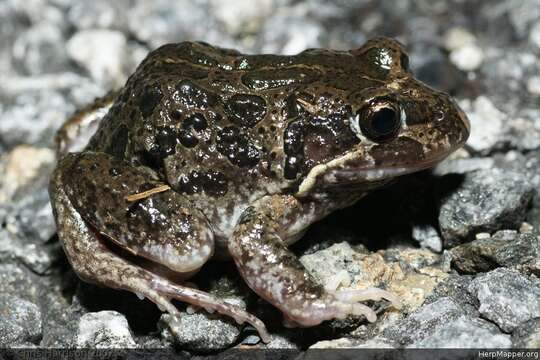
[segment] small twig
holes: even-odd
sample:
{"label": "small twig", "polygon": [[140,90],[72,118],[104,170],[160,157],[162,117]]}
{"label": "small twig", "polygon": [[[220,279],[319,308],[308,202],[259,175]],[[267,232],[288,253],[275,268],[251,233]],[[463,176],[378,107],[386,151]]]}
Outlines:
{"label": "small twig", "polygon": [[143,192],[130,195],[126,196],[124,200],[131,202],[140,200],[148,197],[154,194],[159,193],[166,191],[170,189],[170,185],[162,185]]}

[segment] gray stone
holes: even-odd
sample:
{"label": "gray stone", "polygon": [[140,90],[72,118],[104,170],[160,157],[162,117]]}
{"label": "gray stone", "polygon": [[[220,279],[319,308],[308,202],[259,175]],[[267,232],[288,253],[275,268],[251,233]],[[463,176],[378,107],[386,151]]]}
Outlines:
{"label": "gray stone", "polygon": [[[516,114],[508,121],[507,128],[507,133],[505,136],[506,141],[509,145],[510,148],[525,151],[535,150],[540,148],[540,110],[523,106],[513,113]],[[529,90],[535,91],[534,87]],[[530,80],[535,78],[531,78],[527,83],[528,85]],[[529,83],[534,86],[533,82]]]}
{"label": "gray stone", "polygon": [[118,0],[113,2],[105,0],[83,1],[85,0],[72,0],[67,15],[67,17],[71,24],[78,29],[117,29],[126,31],[127,25],[127,15],[129,14],[126,10],[129,6],[128,1],[124,0]]}
{"label": "gray stone", "polygon": [[513,347],[515,348],[540,349],[540,318],[537,317],[523,323],[513,331],[512,335]]}
{"label": "gray stone", "polygon": [[412,238],[418,242],[422,248],[427,248],[432,250],[436,252],[442,252],[442,240],[437,231],[433,226],[429,225],[414,225],[412,231]]}
{"label": "gray stone", "polygon": [[509,335],[502,334],[496,326],[484,320],[476,318],[470,318],[466,316],[462,316],[452,320],[444,326],[435,329],[433,333],[407,347],[412,348],[499,348],[510,348],[512,345]]}
{"label": "gray stone", "polygon": [[0,264],[0,294],[14,295],[34,303],[38,304],[45,284],[46,280],[30,271],[29,269],[21,265],[9,262],[1,261]]}
{"label": "gray stone", "polygon": [[491,151],[503,141],[505,132],[504,123],[507,116],[497,108],[489,98],[481,95],[474,101],[465,100],[458,103],[466,113],[469,119],[471,126],[471,133],[467,143],[474,151],[482,153],[488,153]]}
{"label": "gray stone", "polygon": [[449,298],[462,307],[460,308],[467,309],[468,314],[478,313],[476,309],[479,305],[478,301],[474,296],[469,293],[468,288],[473,278],[472,276],[468,275],[461,276],[456,274],[450,274],[446,279],[442,281],[434,288],[432,293],[425,299],[424,305],[430,304],[435,302],[442,298]]}
{"label": "gray stone", "polygon": [[[178,346],[188,350],[203,351],[223,349],[227,348],[236,342],[240,334],[240,325],[236,324],[233,319],[216,314],[208,314],[202,309],[197,312],[192,314],[182,313],[180,319],[175,318],[167,314],[162,315],[159,325],[162,337],[173,342]],[[239,299],[233,298],[229,298],[225,300],[245,308],[245,303]]]}
{"label": "gray stone", "polygon": [[323,250],[318,251],[312,254],[302,256],[300,260],[306,268],[322,285],[330,282],[340,274],[343,274],[342,278],[342,283],[346,286],[354,282],[356,278],[362,277],[365,273],[360,259],[364,257],[364,254],[357,252],[346,242],[342,242],[331,246]]}
{"label": "gray stone", "polygon": [[530,42],[538,48],[540,48],[540,21],[537,21],[531,29],[529,34],[529,38]]}
{"label": "gray stone", "polygon": [[57,261],[60,256],[60,251],[59,247],[55,245],[45,246],[41,246],[34,241],[26,241],[18,237],[16,237],[4,230],[0,230],[0,261],[8,261],[15,260],[19,261],[33,271],[39,274],[44,274],[50,271],[55,261]]}
{"label": "gray stone", "polygon": [[273,0],[209,0],[210,11],[214,13],[218,20],[222,22],[227,32],[236,35],[248,32],[254,33],[259,31],[266,19],[270,18],[275,9],[277,1]]}
{"label": "gray stone", "polygon": [[41,313],[38,306],[33,303],[15,296],[3,294],[0,293],[0,348],[24,344],[27,342],[36,343],[40,339],[42,332]]}
{"label": "gray stone", "polygon": [[[274,16],[267,21],[262,32],[263,43],[264,45],[260,50],[264,52],[290,54],[295,54],[307,48],[319,47],[321,35],[325,32],[320,24],[307,18],[294,16],[288,14],[279,16]],[[276,32],[275,28],[288,29],[288,31],[282,31]]]}
{"label": "gray stone", "polygon": [[511,332],[520,325],[526,321],[540,316],[540,280],[534,277],[529,278],[521,274],[517,271],[503,268],[499,268],[487,273],[479,276],[473,280],[469,286],[469,291],[477,297],[480,304],[479,311],[483,317],[496,323],[504,332]]}
{"label": "gray stone", "polygon": [[136,38],[149,44],[151,48],[155,48],[166,43],[184,41],[182,40],[199,40],[206,41],[210,43],[218,43],[225,47],[232,40],[228,32],[222,31],[214,16],[208,13],[208,2],[196,2],[185,0],[158,0],[149,2],[137,2],[129,9],[128,24],[129,31],[134,34]]}
{"label": "gray stone", "polygon": [[42,21],[24,31],[18,36],[13,45],[13,60],[17,68],[24,74],[33,75],[45,73],[53,73],[59,71],[64,71],[70,68],[70,66],[65,47],[65,40],[63,32],[56,24],[50,22]]}
{"label": "gray stone", "polygon": [[47,244],[48,240],[53,236],[56,230],[47,189],[49,178],[49,173],[54,165],[54,154],[52,150],[44,148],[36,148],[28,146],[18,146],[5,156],[0,158],[0,171],[4,175],[0,180],[0,221],[3,225],[0,229],[0,260],[19,260],[37,273],[41,274],[47,272],[58,258],[59,253],[57,244]]}
{"label": "gray stone", "polygon": [[439,221],[446,248],[452,247],[462,242],[473,239],[478,232],[493,232],[502,228],[517,228],[525,218],[526,210],[535,192],[534,186],[522,173],[507,171],[495,168],[490,170],[481,170],[466,174],[463,181],[456,190],[447,197],[443,199],[439,214]]}
{"label": "gray stone", "polygon": [[17,96],[15,103],[4,108],[0,108],[0,145],[10,149],[18,144],[52,145],[55,132],[67,118],[75,109],[73,106],[66,102],[66,98],[57,92],[44,90],[43,91],[29,92]]}
{"label": "gray stone", "polygon": [[390,349],[397,348],[396,344],[392,341],[381,337],[376,337],[371,339],[365,340],[350,338],[342,338],[331,340],[326,340],[320,341],[312,345],[309,349],[338,349],[342,348],[349,349]]}
{"label": "gray stone", "polygon": [[477,170],[481,170],[492,169],[495,163],[494,159],[488,157],[484,157],[480,158],[472,157],[474,158],[463,158],[449,159],[444,161],[436,166],[434,170],[434,174],[442,176],[448,174],[463,174]]}
{"label": "gray stone", "polygon": [[397,342],[402,345],[406,345],[420,341],[426,338],[432,334],[438,329],[445,327],[449,322],[468,314],[457,302],[452,299],[447,297],[443,297],[432,303],[424,305],[412,313],[406,318],[391,326],[383,330],[383,336],[389,339]]}
{"label": "gray stone", "polygon": [[486,272],[494,269],[497,267],[504,267],[515,268],[523,272],[530,273],[540,274],[540,238],[537,233],[518,233],[517,231],[505,230],[496,232],[493,236],[487,238],[474,240],[474,241],[454,247],[450,251],[452,255],[452,265],[461,272],[468,273]]}
{"label": "gray stone", "polygon": [[[70,57],[81,66],[98,82],[112,88],[119,88],[125,81],[128,74],[124,71],[126,61],[128,56],[127,49],[127,40],[124,34],[118,31],[99,29],[90,29],[75,33],[69,40],[66,47]],[[94,51],[97,47],[101,51]]]}
{"label": "gray stone", "polygon": [[126,318],[121,314],[114,311],[103,311],[95,313],[87,313],[80,318],[75,343],[76,347],[81,348],[134,348],[136,345],[129,328]]}

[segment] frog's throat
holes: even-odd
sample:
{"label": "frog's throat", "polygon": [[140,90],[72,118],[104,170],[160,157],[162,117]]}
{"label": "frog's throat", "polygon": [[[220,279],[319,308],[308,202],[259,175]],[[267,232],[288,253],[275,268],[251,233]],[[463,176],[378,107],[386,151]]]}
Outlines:
{"label": "frog's throat", "polygon": [[346,154],[327,163],[317,165],[311,169],[307,176],[301,183],[296,194],[297,197],[304,197],[311,193],[320,183],[336,184],[340,182],[335,179],[342,178],[346,178],[355,179],[348,182],[365,183],[378,182],[382,180],[389,179],[408,174],[431,168],[443,160],[460,146],[456,146],[448,149],[420,162],[413,164],[408,164],[383,167],[356,167],[347,165],[359,160],[362,156],[355,152]]}

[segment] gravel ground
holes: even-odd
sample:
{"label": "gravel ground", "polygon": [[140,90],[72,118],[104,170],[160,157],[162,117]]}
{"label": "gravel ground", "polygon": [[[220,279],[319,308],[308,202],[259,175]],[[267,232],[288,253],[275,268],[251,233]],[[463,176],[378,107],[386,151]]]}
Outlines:
{"label": "gravel ground", "polygon": [[174,322],[152,304],[127,293],[96,287],[79,281],[70,268],[57,240],[47,192],[48,176],[55,163],[52,139],[55,131],[73,111],[122,84],[148,51],[164,43],[196,39],[249,52],[296,53],[308,47],[355,48],[374,35],[395,36],[409,48],[412,68],[420,79],[455,96],[470,118],[473,130],[468,145],[432,171],[406,177],[391,187],[374,192],[357,205],[333,215],[314,226],[294,248],[307,268],[322,282],[342,277],[351,287],[384,286],[402,298],[405,308],[398,312],[379,303],[380,321],[369,325],[358,319],[331,321],[314,328],[290,331],[281,325],[278,313],[247,290],[232,268],[217,268],[211,264],[193,280],[200,286],[252,310],[269,325],[273,339],[268,348],[323,348],[540,347],[540,198],[535,196],[540,180],[540,4],[537,0],[449,1],[391,1],[199,0],[114,1],[102,0],[0,0],[0,261],[0,347],[174,348],[180,355],[229,348],[264,348],[254,331],[218,316],[186,310],[181,322]]}

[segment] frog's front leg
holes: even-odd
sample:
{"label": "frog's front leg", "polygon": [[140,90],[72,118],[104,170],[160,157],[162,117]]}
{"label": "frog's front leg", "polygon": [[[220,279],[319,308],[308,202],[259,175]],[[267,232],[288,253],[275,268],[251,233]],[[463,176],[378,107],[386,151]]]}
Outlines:
{"label": "frog's front leg", "polygon": [[[156,192],[152,189],[167,188],[154,177],[150,169],[135,167],[104,153],[87,153],[68,154],[62,158],[52,176],[49,190],[57,224],[58,236],[74,270],[85,281],[125,290],[144,296],[172,315],[179,316],[179,312],[169,300],[172,298],[232,317],[240,323],[247,322],[253,325],[259,332],[263,341],[270,341],[265,326],[260,320],[236,306],[226,303],[207,293],[172,282],[166,276],[165,268],[176,274],[188,276],[202,266],[213,253],[213,235],[204,215],[190,205],[186,198],[171,190]],[[112,243],[135,256],[121,255]],[[145,196],[132,196],[146,192]]]}
{"label": "frog's front leg", "polygon": [[243,278],[254,291],[282,311],[288,324],[297,324],[301,326],[312,326],[333,318],[343,318],[349,315],[363,315],[371,322],[376,321],[376,314],[368,307],[358,301],[387,299],[399,307],[399,301],[392,293],[379,289],[333,291],[324,289],[321,285],[317,284],[298,259],[288,248],[282,238],[286,238],[290,233],[289,227],[297,226],[300,221],[300,228],[308,223],[302,223],[302,217],[316,216],[318,204],[313,202],[302,202],[292,196],[270,196],[262,199],[246,210],[241,217],[229,242],[229,250]]}

